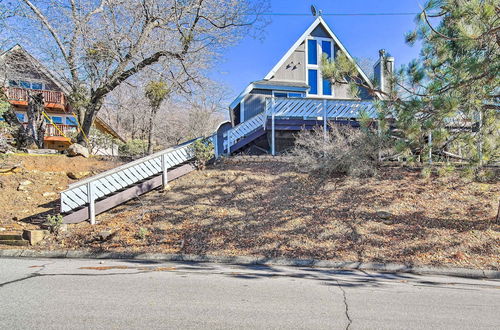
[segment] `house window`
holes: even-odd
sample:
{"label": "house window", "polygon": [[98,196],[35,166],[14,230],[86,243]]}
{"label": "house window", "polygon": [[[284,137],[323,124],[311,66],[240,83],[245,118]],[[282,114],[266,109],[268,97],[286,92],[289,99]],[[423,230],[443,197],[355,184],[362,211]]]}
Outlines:
{"label": "house window", "polygon": [[32,82],[31,84],[31,88],[34,89],[39,90],[43,89],[43,84],[38,82]]}
{"label": "house window", "polygon": [[307,41],[306,57],[307,59],[307,82],[310,87],[308,94],[311,95],[319,95],[332,96],[333,92],[331,84],[328,80],[323,79],[321,68],[321,61],[323,56],[330,60],[333,56],[333,43],[332,39],[320,37],[310,37]]}
{"label": "house window", "polygon": [[308,79],[310,87],[309,94],[317,95],[318,93],[318,70],[313,69],[309,69],[308,72]]}
{"label": "house window", "polygon": [[332,93],[331,82],[327,79],[322,78],[323,80],[323,95],[332,95]]}
{"label": "house window", "polygon": [[332,51],[331,46],[331,42],[329,41],[322,41],[322,53],[327,55],[326,56],[329,60],[331,57]]}
{"label": "house window", "polygon": [[11,87],[15,87],[19,86],[18,82],[13,80],[10,80],[9,82],[9,86]]}
{"label": "house window", "polygon": [[302,98],[304,97],[304,93],[296,92],[289,92],[273,91],[273,97],[282,98]]}
{"label": "house window", "polygon": [[310,64],[314,65],[318,64],[318,60],[317,45],[317,41],[315,40],[308,40],[308,64]]}
{"label": "house window", "polygon": [[66,117],[66,124],[69,125],[73,126],[77,126],[76,118],[72,116],[70,117]]}
{"label": "house window", "polygon": [[58,124],[63,124],[63,120],[62,117],[58,116],[52,116],[51,118],[53,123]]}
{"label": "house window", "polygon": [[31,87],[31,83],[27,81],[20,81],[20,87],[30,89]]}
{"label": "house window", "polygon": [[288,93],[288,97],[291,98],[303,98],[304,96],[304,94],[302,93]]}
{"label": "house window", "polygon": [[21,123],[24,123],[25,121],[25,115],[21,113],[17,113],[16,115],[18,119]]}

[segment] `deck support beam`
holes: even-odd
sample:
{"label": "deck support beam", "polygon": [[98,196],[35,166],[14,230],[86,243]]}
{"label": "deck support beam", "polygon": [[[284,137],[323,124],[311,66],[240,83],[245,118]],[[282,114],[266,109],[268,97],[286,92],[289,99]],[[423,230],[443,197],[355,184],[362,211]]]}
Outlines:
{"label": "deck support beam", "polygon": [[167,169],[167,163],[166,156],[164,153],[161,157],[162,176],[162,186],[164,190],[168,184]]}
{"label": "deck support beam", "polygon": [[274,157],[276,153],[275,146],[275,99],[273,96],[272,101],[272,109],[271,107],[272,115],[272,124],[271,122],[272,128],[272,134],[271,138],[272,142],[271,149],[271,153]]}
{"label": "deck support beam", "polygon": [[94,225],[96,221],[95,220],[95,202],[94,187],[94,183],[90,181],[87,185],[88,201],[88,216],[92,225]]}
{"label": "deck support beam", "polygon": [[323,124],[324,138],[325,142],[327,139],[327,130],[328,132],[327,123],[327,106],[326,99],[324,99],[322,103],[323,109]]}

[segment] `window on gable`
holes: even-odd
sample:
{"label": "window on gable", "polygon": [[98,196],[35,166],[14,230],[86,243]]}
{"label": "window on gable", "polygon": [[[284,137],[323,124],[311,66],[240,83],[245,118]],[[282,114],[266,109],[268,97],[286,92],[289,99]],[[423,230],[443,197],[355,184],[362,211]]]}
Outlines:
{"label": "window on gable", "polygon": [[32,81],[31,86],[32,89],[41,90],[43,86],[43,84],[38,82],[33,82]]}
{"label": "window on gable", "polygon": [[322,41],[322,53],[325,54],[326,54],[327,58],[330,59],[332,54],[331,47],[331,42],[329,41]]}
{"label": "window on gable", "polygon": [[328,79],[324,79],[323,77],[323,95],[332,95],[332,92],[331,83]]}
{"label": "window on gable", "polygon": [[31,83],[27,81],[20,81],[20,87],[29,89],[30,87],[31,89]]}
{"label": "window on gable", "polygon": [[308,64],[312,64],[314,65],[318,64],[318,58],[317,60],[318,55],[317,50],[317,41],[315,40],[309,40],[307,41],[308,51]]}
{"label": "window on gable", "polygon": [[308,72],[308,82],[310,87],[309,94],[312,94],[317,95],[318,93],[318,70],[313,69],[309,69]]}

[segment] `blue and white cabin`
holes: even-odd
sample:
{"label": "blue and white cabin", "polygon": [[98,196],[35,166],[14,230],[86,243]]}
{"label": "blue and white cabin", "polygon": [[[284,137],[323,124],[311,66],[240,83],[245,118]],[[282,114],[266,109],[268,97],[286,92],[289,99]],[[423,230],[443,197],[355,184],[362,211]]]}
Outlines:
{"label": "blue and white cabin", "polygon": [[[326,121],[339,120],[354,121],[363,110],[375,118],[377,114],[371,101],[382,98],[379,94],[372,95],[366,90],[360,90],[357,97],[350,96],[348,85],[334,85],[322,77],[320,65],[323,54],[330,58],[335,58],[341,52],[354,62],[361,78],[372,88],[374,83],[355,62],[352,57],[320,15],[315,20],[262,80],[252,82],[245,89],[230,105],[229,110],[233,128],[224,135],[224,149],[227,154],[247,146],[250,142],[272,132],[272,138],[265,139],[272,145],[268,147],[273,154],[275,153],[276,136],[280,131],[297,129],[323,123],[326,128]],[[394,59],[386,56],[381,50],[379,59],[374,66],[374,79],[379,87],[383,88],[384,76],[393,71]],[[258,149],[267,149],[264,145]]]}

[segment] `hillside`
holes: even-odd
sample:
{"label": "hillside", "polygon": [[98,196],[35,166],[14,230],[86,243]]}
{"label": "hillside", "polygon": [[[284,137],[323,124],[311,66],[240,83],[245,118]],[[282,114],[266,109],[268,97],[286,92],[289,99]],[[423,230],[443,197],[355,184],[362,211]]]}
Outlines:
{"label": "hillside", "polygon": [[[457,177],[440,177],[422,178],[419,170],[407,168],[383,168],[377,178],[363,179],[339,178],[322,181],[297,172],[284,162],[245,162],[234,164],[219,164],[204,171],[192,173],[173,182],[167,191],[150,193],[97,217],[99,224],[95,226],[84,223],[72,226],[69,232],[39,248],[79,248],[102,251],[133,251],[222,255],[248,255],[273,257],[309,258],[356,261],[403,262],[412,264],[439,265],[496,269],[500,269],[500,226],[493,223],[497,211],[500,189],[500,182],[482,183],[473,182]],[[107,239],[99,238],[104,230],[112,233]]]}

